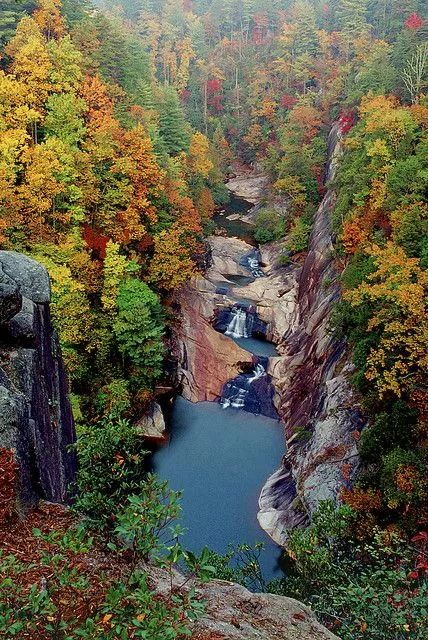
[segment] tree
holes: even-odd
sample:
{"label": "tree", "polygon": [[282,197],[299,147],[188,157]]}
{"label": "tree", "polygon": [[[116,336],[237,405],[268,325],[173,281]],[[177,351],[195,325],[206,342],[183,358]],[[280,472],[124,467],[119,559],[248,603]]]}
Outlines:
{"label": "tree", "polygon": [[150,224],[154,225],[157,220],[156,208],[153,202],[160,197],[164,189],[163,183],[164,173],[157,163],[150,138],[146,134],[142,126],[138,124],[133,130],[123,132],[120,147],[120,156],[112,167],[112,171],[125,176],[132,190],[127,199],[127,206],[125,210],[118,213],[116,219],[119,229],[115,231],[115,237],[124,242],[129,242],[133,240],[141,240],[146,232],[146,227]]}
{"label": "tree", "polygon": [[86,130],[83,118],[83,114],[86,108],[85,102],[73,93],[62,93],[60,94],[52,94],[48,99],[46,103],[47,111],[43,127],[45,135],[55,137],[64,142],[71,147],[76,147],[83,142],[85,136]]}
{"label": "tree", "polygon": [[131,375],[136,385],[143,385],[147,388],[151,388],[152,384],[162,374],[162,365],[164,354],[164,348],[162,339],[164,331],[164,322],[162,308],[158,298],[144,282],[134,278],[128,278],[119,286],[119,294],[117,298],[117,317],[113,325],[113,329],[120,351],[131,368]]}
{"label": "tree", "polygon": [[81,53],[74,45],[71,40],[70,36],[67,35],[58,41],[52,39],[48,44],[48,52],[52,66],[50,74],[50,78],[52,85],[52,91],[57,93],[66,92],[71,92],[75,93],[79,90],[83,80],[83,75],[82,71],[83,63],[83,57]]}
{"label": "tree", "polygon": [[110,314],[116,311],[117,307],[117,301],[120,285],[133,270],[138,268],[130,262],[126,256],[120,252],[120,245],[109,240],[106,246],[106,253],[103,266],[103,287],[101,297],[101,302],[104,310]]}
{"label": "tree", "polygon": [[198,174],[204,178],[207,178],[214,166],[213,162],[211,160],[209,142],[206,136],[199,132],[195,132],[191,137],[188,160],[192,172]]}
{"label": "tree", "polygon": [[159,105],[160,116],[159,121],[159,131],[169,153],[176,155],[182,151],[187,151],[189,146],[189,139],[188,130],[184,116],[176,90],[171,87],[165,87],[161,93],[161,101]]}
{"label": "tree", "polygon": [[369,254],[373,257],[376,270],[361,284],[354,290],[347,292],[344,297],[355,307],[365,304],[371,304],[373,309],[366,331],[380,331],[379,345],[371,349],[367,362],[366,376],[369,381],[373,381],[380,397],[391,392],[399,397],[421,385],[428,372],[428,358],[426,347],[428,332],[428,317],[426,305],[428,286],[428,272],[421,269],[418,258],[408,258],[403,249],[390,242],[383,249],[375,245],[368,249]]}
{"label": "tree", "polygon": [[37,5],[33,15],[34,20],[39,26],[48,43],[51,39],[60,39],[65,33],[65,24],[63,16],[61,14],[61,0],[37,0]]}
{"label": "tree", "polygon": [[424,85],[424,79],[428,65],[428,43],[423,43],[417,47],[416,51],[408,62],[403,72],[403,81],[410,95],[413,104],[417,104],[418,102],[421,91]]}
{"label": "tree", "polygon": [[[50,75],[52,66],[45,40],[37,24],[32,18],[25,17],[20,21],[15,35],[4,50],[11,59],[8,71],[12,72],[25,89],[25,96],[26,104],[38,114],[38,120],[42,117],[44,105],[51,89]],[[36,144],[38,140],[38,127],[37,120],[34,120],[32,130],[33,139]]]}
{"label": "tree", "polygon": [[194,262],[191,258],[185,243],[185,234],[181,225],[181,230],[178,225],[168,230],[164,230],[155,237],[154,242],[155,249],[153,258],[151,262],[148,281],[163,290],[168,292],[172,291],[187,281],[196,273],[196,267]]}

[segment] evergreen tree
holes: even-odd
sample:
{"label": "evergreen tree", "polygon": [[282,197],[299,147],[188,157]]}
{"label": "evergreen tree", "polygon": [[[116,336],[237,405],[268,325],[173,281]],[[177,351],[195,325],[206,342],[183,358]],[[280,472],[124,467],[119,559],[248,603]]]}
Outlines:
{"label": "evergreen tree", "polygon": [[171,87],[165,87],[161,93],[161,101],[159,105],[160,115],[159,127],[161,136],[169,152],[173,155],[188,150],[189,144],[189,134],[183,112],[178,95],[175,89]]}
{"label": "evergreen tree", "polygon": [[162,372],[162,365],[164,350],[162,339],[164,328],[164,323],[161,304],[158,298],[145,283],[135,278],[129,278],[120,285],[117,301],[118,314],[113,327],[114,333],[121,352],[135,370],[134,377],[139,383],[144,382],[149,388],[154,380],[159,377]]}
{"label": "evergreen tree", "polygon": [[35,0],[0,0],[0,45],[2,45],[10,39],[14,35],[17,24],[26,12],[29,13],[35,8]]}
{"label": "evergreen tree", "polygon": [[368,0],[336,0],[333,5],[333,9],[337,17],[338,26],[346,38],[352,39],[361,35],[366,31],[367,27],[366,17],[367,11]]}

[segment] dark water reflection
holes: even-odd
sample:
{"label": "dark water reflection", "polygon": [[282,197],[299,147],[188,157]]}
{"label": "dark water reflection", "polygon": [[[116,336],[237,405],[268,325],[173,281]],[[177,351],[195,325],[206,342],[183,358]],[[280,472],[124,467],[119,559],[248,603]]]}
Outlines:
{"label": "dark water reflection", "polygon": [[280,461],[284,448],[282,428],[277,421],[232,409],[223,409],[216,403],[203,403],[193,404],[179,397],[175,402],[169,425],[171,436],[170,442],[153,455],[154,469],[162,479],[167,479],[173,489],[183,490],[182,507],[182,524],[188,529],[182,541],[184,546],[198,553],[205,545],[220,553],[226,552],[229,544],[264,542],[266,546],[261,557],[261,565],[266,580],[282,575],[278,565],[280,550],[261,529],[256,518],[259,493],[264,482]]}
{"label": "dark water reflection", "polygon": [[256,243],[253,236],[254,226],[240,220],[230,220],[226,217],[235,214],[245,215],[254,206],[247,201],[232,194],[230,194],[230,200],[224,207],[224,213],[219,211],[215,213],[212,219],[218,227],[225,229],[229,237],[238,237],[251,245],[256,246]]}

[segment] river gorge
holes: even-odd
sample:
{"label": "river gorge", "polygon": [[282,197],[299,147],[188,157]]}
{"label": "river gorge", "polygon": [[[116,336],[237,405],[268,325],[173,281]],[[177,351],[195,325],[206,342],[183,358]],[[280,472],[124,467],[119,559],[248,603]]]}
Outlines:
{"label": "river gorge", "polygon": [[280,265],[281,243],[273,243],[259,247],[249,244],[249,208],[260,200],[266,186],[264,178],[251,185],[249,203],[243,202],[245,178],[232,181],[230,188],[235,190],[227,210],[218,214],[216,220],[228,234],[209,236],[209,263],[204,275],[196,278],[182,290],[176,302],[177,318],[174,329],[181,397],[176,400],[169,421],[170,441],[154,455],[154,469],[176,489],[183,489],[183,524],[188,530],[184,542],[194,551],[206,545],[223,554],[229,544],[265,542],[267,547],[261,557],[261,565],[267,580],[279,574],[278,559],[289,529],[306,524],[322,499],[337,499],[342,487],[348,486],[358,467],[356,444],[363,422],[348,380],[352,369],[346,355],[346,345],[336,339],[329,329],[330,312],[340,293],[333,262],[333,248],[330,216],[335,198],[331,183],[341,148],[339,127],[334,125],[329,140],[329,160],[325,171],[326,194],[315,216],[307,254],[298,261]]}
{"label": "river gorge", "polygon": [[[219,376],[216,381],[214,374],[206,388],[193,386],[190,375],[186,377],[182,395],[189,399],[177,398],[169,420],[169,442],[156,453],[153,467],[161,478],[168,479],[173,489],[182,489],[183,523],[187,530],[182,542],[191,550],[200,551],[205,545],[220,553],[225,553],[230,545],[264,543],[265,547],[260,557],[260,565],[266,579],[280,575],[279,563],[280,549],[260,527],[257,520],[258,500],[263,483],[279,462],[284,452],[283,431],[273,402],[275,390],[268,372],[271,360],[278,356],[275,346],[265,338],[269,335],[268,323],[260,318],[257,311],[258,297],[254,297],[254,282],[268,279],[260,265],[258,252],[242,240],[231,237],[212,236],[209,240],[213,262],[205,276],[194,283],[195,288],[186,292],[186,300],[196,295],[201,304],[204,298],[208,310],[213,305],[212,314],[201,335],[210,342]],[[220,222],[249,208],[244,202],[233,197]],[[247,236],[249,225],[234,218],[232,231]],[[181,362],[189,357],[192,343],[182,342]],[[230,361],[230,379],[224,380],[220,370]],[[204,374],[208,382],[210,372],[208,368]],[[200,314],[198,322],[203,323],[205,318]],[[204,347],[195,343],[196,351]],[[211,361],[205,362],[211,369]]]}

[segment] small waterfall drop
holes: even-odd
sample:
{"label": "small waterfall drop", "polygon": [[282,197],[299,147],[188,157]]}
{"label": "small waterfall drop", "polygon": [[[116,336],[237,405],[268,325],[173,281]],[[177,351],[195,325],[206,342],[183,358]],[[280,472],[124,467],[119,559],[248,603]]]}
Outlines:
{"label": "small waterfall drop", "polygon": [[249,313],[240,307],[234,306],[231,311],[231,317],[224,335],[226,335],[236,339],[239,338],[248,338],[252,336],[252,331],[254,320],[253,314]]}
{"label": "small waterfall drop", "polygon": [[266,276],[260,265],[260,252],[257,250],[255,250],[245,256],[241,262],[242,265],[246,267],[254,278],[258,278]]}
{"label": "small waterfall drop", "polygon": [[[243,373],[226,383],[223,389],[222,396],[220,400],[220,404],[223,409],[232,408],[245,410],[257,414],[267,415],[270,417],[276,417],[276,414],[271,403],[271,396],[266,391],[271,388],[266,369],[267,365],[267,359],[263,358],[258,361],[251,372],[247,373]],[[262,389],[257,390],[255,383],[263,379],[266,379]],[[264,403],[260,401],[260,390],[264,399]]]}

